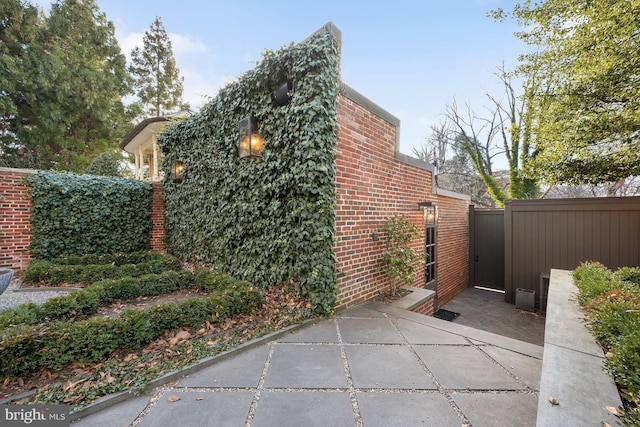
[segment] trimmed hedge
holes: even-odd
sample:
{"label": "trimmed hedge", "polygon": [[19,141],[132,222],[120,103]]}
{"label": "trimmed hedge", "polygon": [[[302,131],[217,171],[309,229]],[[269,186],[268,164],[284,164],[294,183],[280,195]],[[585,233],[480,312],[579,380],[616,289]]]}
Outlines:
{"label": "trimmed hedge", "polygon": [[150,249],[152,187],[150,183],[120,178],[116,178],[42,171],[25,178],[30,186],[31,206],[31,231],[32,237],[29,249],[34,258],[46,260],[63,256],[80,256],[86,254],[126,253],[146,250]]}
{"label": "trimmed hedge", "polygon": [[135,264],[144,263],[152,261],[164,260],[172,257],[157,251],[139,251],[137,252],[109,254],[87,254],[80,256],[70,256],[58,258],[50,260],[52,262],[61,265],[80,265],[103,264],[110,264],[118,266],[128,264]]}
{"label": "trimmed hedge", "polygon": [[138,350],[167,331],[186,326],[196,327],[206,320],[219,321],[239,313],[249,313],[262,304],[262,297],[258,290],[246,282],[238,282],[221,290],[213,292],[206,300],[192,298],[180,303],[168,303],[139,310],[133,309],[125,311],[115,318],[93,318],[79,322],[61,321],[36,325],[21,325],[5,329],[0,332],[1,376],[19,376],[42,368],[57,369],[65,366],[74,361],[85,363],[98,362],[120,348],[129,351]]}
{"label": "trimmed hedge", "polygon": [[151,274],[135,278],[129,277],[118,279],[108,279],[97,282],[82,290],[51,299],[39,306],[32,303],[25,304],[0,312],[0,328],[19,325],[34,325],[47,321],[63,318],[71,319],[79,316],[95,314],[99,307],[110,303],[116,300],[125,300],[145,296],[151,296],[175,292],[181,289],[197,289],[205,291],[219,291],[237,284],[236,280],[224,274],[212,270],[201,269],[193,273],[187,270],[179,271],[168,271],[161,274]]}
{"label": "trimmed hedge", "polygon": [[110,278],[127,277],[137,277],[148,274],[157,274],[167,271],[176,271],[182,268],[181,262],[173,256],[164,255],[160,258],[137,264],[69,264],[61,263],[56,260],[52,261],[34,261],[30,263],[24,274],[24,280],[28,283],[37,283],[44,282],[48,285],[54,285],[66,283],[90,284],[96,281]]}

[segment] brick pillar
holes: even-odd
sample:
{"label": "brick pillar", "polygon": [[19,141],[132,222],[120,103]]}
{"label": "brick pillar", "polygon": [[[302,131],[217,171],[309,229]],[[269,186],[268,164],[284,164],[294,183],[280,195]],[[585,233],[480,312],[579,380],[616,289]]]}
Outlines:
{"label": "brick pillar", "polygon": [[152,193],[151,218],[153,224],[151,232],[151,246],[152,250],[160,252],[166,252],[166,248],[164,240],[164,215],[163,192],[163,186],[159,183],[154,183]]}
{"label": "brick pillar", "polygon": [[17,271],[23,271],[29,264],[31,256],[28,250],[31,236],[30,231],[30,215],[31,201],[28,192],[28,187],[24,181],[26,177],[36,172],[31,170],[0,168],[0,268],[11,268]]}

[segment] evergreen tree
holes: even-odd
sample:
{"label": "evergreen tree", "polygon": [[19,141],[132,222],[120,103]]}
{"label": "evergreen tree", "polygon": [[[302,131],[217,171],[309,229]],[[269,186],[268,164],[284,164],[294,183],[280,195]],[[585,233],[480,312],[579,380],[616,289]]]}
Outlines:
{"label": "evergreen tree", "polygon": [[174,111],[181,106],[183,87],[183,80],[180,76],[173,54],[171,42],[159,17],[156,17],[149,30],[145,32],[143,39],[143,48],[135,47],[131,54],[133,65],[129,68],[134,78],[135,89],[138,99],[137,105],[146,117],[163,115]]}
{"label": "evergreen tree", "polygon": [[108,152],[104,152],[95,158],[89,166],[86,171],[87,174],[104,176],[115,177],[122,177],[122,168],[119,159],[114,155]]}
{"label": "evergreen tree", "polygon": [[[49,16],[38,22],[36,35],[23,44],[20,60],[14,62],[14,72],[3,67],[1,79],[12,78],[18,80],[13,88],[13,108],[5,118],[8,128],[7,134],[15,139],[2,147],[2,158],[8,166],[20,165],[41,169],[53,169],[79,172],[84,170],[96,155],[116,146],[126,120],[122,97],[130,92],[125,59],[116,40],[114,27],[99,10],[95,0],[60,0],[52,5]],[[25,12],[30,12],[30,6],[24,6]]]}

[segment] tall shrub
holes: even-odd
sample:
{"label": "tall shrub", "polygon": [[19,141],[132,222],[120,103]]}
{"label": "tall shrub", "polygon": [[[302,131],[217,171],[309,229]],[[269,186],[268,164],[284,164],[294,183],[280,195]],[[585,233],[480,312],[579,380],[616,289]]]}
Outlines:
{"label": "tall shrub", "polygon": [[[302,43],[288,46],[274,52],[266,52],[257,66],[223,89],[200,113],[170,127],[158,137],[164,156],[165,184],[165,224],[167,244],[170,252],[185,260],[198,260],[207,262],[239,279],[247,280],[259,286],[297,286],[302,295],[308,296],[315,312],[330,312],[337,300],[337,291],[333,242],[335,231],[335,150],[337,139],[336,103],[338,87],[339,41],[329,33],[319,31]],[[263,157],[249,161],[238,159],[238,122],[246,116],[258,117],[260,134],[266,141]],[[292,83],[290,104],[278,107],[272,105],[270,92],[288,81]],[[179,158],[184,164],[183,180],[177,183],[170,179],[171,160]]]}
{"label": "tall shrub", "polygon": [[51,172],[40,172],[27,178],[30,187],[31,205],[31,230],[32,236],[29,249],[32,255],[39,259],[50,259],[63,256],[78,256],[88,254],[128,253],[150,249],[151,211],[151,184],[127,179]]}

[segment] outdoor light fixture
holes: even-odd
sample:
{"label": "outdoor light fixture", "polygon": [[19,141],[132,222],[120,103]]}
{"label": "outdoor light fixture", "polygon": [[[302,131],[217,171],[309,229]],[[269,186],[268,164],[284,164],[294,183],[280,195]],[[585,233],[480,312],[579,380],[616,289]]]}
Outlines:
{"label": "outdoor light fixture", "polygon": [[437,206],[434,205],[433,202],[418,202],[418,208],[423,211],[423,221],[425,225],[435,225],[437,222],[438,211],[437,210]]}
{"label": "outdoor light fixture", "polygon": [[277,107],[287,105],[291,99],[291,98],[288,92],[292,90],[293,86],[292,82],[288,81],[279,86],[278,88],[271,93],[271,95],[273,106]]}
{"label": "outdoor light fixture", "polygon": [[258,119],[250,116],[243,119],[239,122],[239,138],[238,142],[239,154],[239,158],[243,159],[246,158],[256,158],[262,156],[264,142],[263,138],[259,135],[258,128]]}
{"label": "outdoor light fixture", "polygon": [[174,157],[174,158],[171,169],[171,176],[174,182],[181,182],[183,177],[184,166],[183,162]]}

